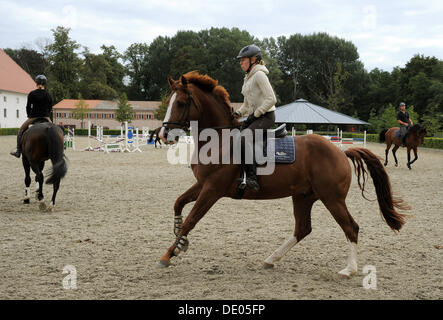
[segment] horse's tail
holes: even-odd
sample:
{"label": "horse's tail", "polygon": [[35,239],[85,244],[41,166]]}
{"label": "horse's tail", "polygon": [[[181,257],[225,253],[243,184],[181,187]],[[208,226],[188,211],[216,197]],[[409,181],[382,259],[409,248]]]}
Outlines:
{"label": "horse's tail", "polygon": [[[367,149],[359,148],[352,148],[345,151],[346,156],[352,160],[358,180],[358,184],[364,198],[365,185],[367,173],[363,165],[363,161],[365,162],[373,181],[380,209],[384,219],[391,229],[399,231],[404,223],[406,215],[396,212],[395,208],[402,210],[408,210],[411,208],[401,199],[393,196],[389,177],[377,156]],[[362,185],[359,178],[363,177],[363,183]]]}
{"label": "horse's tail", "polygon": [[380,132],[379,137],[379,142],[384,142],[386,141],[386,137],[385,136],[388,130],[389,129],[384,129]]}
{"label": "horse's tail", "polygon": [[67,171],[67,167],[66,158],[64,154],[63,137],[60,131],[61,129],[54,125],[48,126],[48,137],[49,141],[48,148],[48,155],[51,160],[52,164],[52,170],[50,173],[49,177],[46,181],[46,184],[53,184],[57,181],[59,181],[66,175]]}

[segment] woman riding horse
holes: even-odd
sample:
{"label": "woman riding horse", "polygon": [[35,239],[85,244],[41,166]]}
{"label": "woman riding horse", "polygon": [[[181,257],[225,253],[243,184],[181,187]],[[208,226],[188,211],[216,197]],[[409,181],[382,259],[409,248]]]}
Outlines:
{"label": "woman riding horse", "polygon": [[[249,116],[243,123],[241,130],[251,130],[253,135],[257,129],[270,129],[275,123],[275,104],[277,101],[273,89],[267,76],[270,73],[264,65],[260,48],[252,44],[241,49],[237,57],[240,61],[241,68],[246,74],[242,90],[244,101],[241,107],[232,114],[236,118],[244,116]],[[257,166],[255,160],[251,163],[246,163],[246,153],[254,154],[254,145],[246,139],[242,139],[241,143],[243,151],[242,161],[242,165],[245,169],[246,175],[246,184],[250,189],[259,190],[259,186],[256,173]]]}
{"label": "woman riding horse", "polygon": [[29,93],[27,101],[26,110],[28,118],[21,126],[18,132],[17,139],[17,143],[16,150],[11,152],[10,154],[20,159],[21,151],[21,138],[23,134],[27,129],[29,125],[33,123],[36,119],[43,118],[50,122],[52,117],[52,105],[53,107],[52,99],[46,89],[47,78],[43,75],[38,75],[35,79],[36,84],[37,88]]}

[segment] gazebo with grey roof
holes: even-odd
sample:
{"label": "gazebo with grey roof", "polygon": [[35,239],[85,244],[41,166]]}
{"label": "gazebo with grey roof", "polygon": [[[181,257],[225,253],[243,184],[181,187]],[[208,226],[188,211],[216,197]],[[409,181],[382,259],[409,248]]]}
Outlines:
{"label": "gazebo with grey roof", "polygon": [[275,112],[275,123],[300,124],[313,124],[336,125],[371,125],[368,123],[354,118],[338,112],[333,111],[328,109],[311,103],[303,99],[299,99],[294,102],[277,108]]}

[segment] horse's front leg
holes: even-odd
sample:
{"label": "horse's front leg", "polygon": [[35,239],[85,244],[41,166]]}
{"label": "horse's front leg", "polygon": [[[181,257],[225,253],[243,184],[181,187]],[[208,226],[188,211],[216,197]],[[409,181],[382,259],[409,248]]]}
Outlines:
{"label": "horse's front leg", "polygon": [[417,149],[417,147],[414,147],[413,149],[414,155],[414,159],[411,163],[411,164],[415,162],[418,158]]}
{"label": "horse's front leg", "polygon": [[168,267],[170,264],[170,260],[173,256],[177,256],[181,251],[186,251],[188,247],[189,242],[187,238],[188,233],[193,229],[198,222],[208,211],[216,202],[220,197],[217,193],[215,187],[203,187],[192,209],[189,214],[185,220],[181,229],[176,239],[173,244],[168,250],[162,257],[158,263],[159,267]]}
{"label": "horse's front leg", "polygon": [[186,204],[195,201],[198,197],[202,188],[202,186],[197,182],[177,199],[174,206],[174,233],[177,237],[182,228],[182,211]]}
{"label": "horse's front leg", "polygon": [[418,147],[414,147],[413,149],[414,155],[414,160],[409,163],[409,169],[411,169],[410,165],[411,165],[418,159],[417,148]]}

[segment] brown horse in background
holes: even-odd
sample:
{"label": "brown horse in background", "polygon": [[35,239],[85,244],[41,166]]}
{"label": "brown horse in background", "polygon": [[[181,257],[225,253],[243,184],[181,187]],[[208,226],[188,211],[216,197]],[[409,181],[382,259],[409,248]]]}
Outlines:
{"label": "brown horse in background", "polygon": [[[427,133],[426,128],[419,124],[414,124],[408,131],[404,139],[407,150],[407,157],[408,161],[407,166],[411,170],[411,165],[418,159],[417,150],[418,146],[424,143],[424,138]],[[396,136],[396,132],[401,129],[395,127],[388,129],[384,129],[380,132],[379,137],[379,142],[386,142],[387,148],[386,146],[385,155],[386,159],[384,165],[387,166],[388,162],[388,158],[389,150],[394,143],[394,147],[392,151],[395,161],[395,166],[398,167],[398,161],[396,156],[396,152],[402,145],[402,141]],[[411,161],[410,153],[413,149],[415,158]]]}
{"label": "brown horse in background", "polygon": [[[352,160],[360,187],[363,193],[368,173],[364,167],[365,162],[373,180],[380,209],[387,224],[394,230],[399,230],[405,222],[404,215],[397,212],[395,208],[409,209],[402,200],[393,197],[389,178],[382,164],[371,151],[361,148],[352,148],[344,152],[319,135],[307,135],[294,138],[297,152],[296,161],[291,164],[276,164],[273,174],[259,176],[260,191],[246,189],[243,199],[272,199],[292,197],[295,226],[293,236],[263,262],[265,267],[273,267],[295,244],[299,242],[311,232],[311,210],[314,202],[321,200],[343,230],[349,243],[349,255],[347,266],[338,273],[348,278],[357,271],[357,244],[359,227],[348,211],[345,200],[351,184],[352,172],[348,159]],[[161,258],[158,264],[164,267],[169,266],[171,258],[188,249],[189,242],[187,236],[200,220],[221,197],[235,198],[237,181],[241,174],[241,165],[233,164],[204,164],[200,163],[190,165],[197,181],[176,200],[174,207],[175,214],[174,229],[176,240]],[[199,128],[231,128],[240,125],[231,115],[232,110],[226,90],[208,76],[201,75],[196,72],[191,72],[184,75],[177,81],[168,78],[171,89],[167,117],[164,121],[164,127],[171,128],[186,127],[192,119],[198,121]],[[181,214],[185,205],[195,200],[194,206],[183,223]],[[197,156],[205,143],[194,139]]]}

